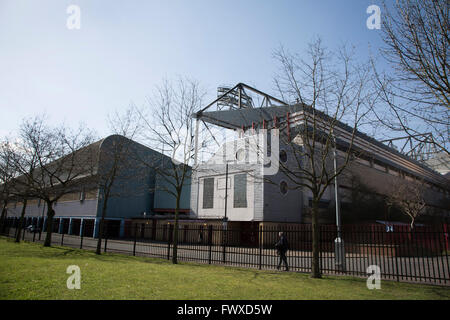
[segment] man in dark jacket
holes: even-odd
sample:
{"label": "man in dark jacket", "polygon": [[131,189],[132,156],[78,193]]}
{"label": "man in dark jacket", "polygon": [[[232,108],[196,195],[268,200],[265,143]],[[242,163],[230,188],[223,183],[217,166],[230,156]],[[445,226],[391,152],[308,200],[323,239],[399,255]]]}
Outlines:
{"label": "man in dark jacket", "polygon": [[287,239],[282,231],[279,234],[279,240],[275,245],[276,248],[279,256],[280,257],[278,266],[277,267],[278,271],[280,269],[282,262],[284,262],[286,271],[289,271],[289,269],[286,254],[288,250],[289,246]]}

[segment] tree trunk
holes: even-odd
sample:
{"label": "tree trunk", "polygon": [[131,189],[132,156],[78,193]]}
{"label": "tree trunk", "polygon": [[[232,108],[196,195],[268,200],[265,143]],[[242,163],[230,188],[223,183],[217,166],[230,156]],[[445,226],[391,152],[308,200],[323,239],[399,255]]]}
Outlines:
{"label": "tree trunk", "polygon": [[319,238],[318,209],[318,200],[314,197],[312,201],[312,257],[312,261],[311,278],[321,278],[321,274],[319,256]]}
{"label": "tree trunk", "polygon": [[414,229],[415,225],[415,220],[416,219],[412,218],[410,226],[410,230],[412,231]]}
{"label": "tree trunk", "polygon": [[0,225],[0,232],[4,233],[6,225],[7,206],[8,202],[6,201],[4,201],[3,204],[1,216]]}
{"label": "tree trunk", "polygon": [[175,218],[173,238],[173,251],[172,262],[173,264],[177,264],[177,256],[178,236],[178,216],[179,208],[181,193],[178,193],[177,195],[175,213]]}
{"label": "tree trunk", "polygon": [[[15,242],[18,243],[20,242],[22,228],[23,226],[24,217],[26,209],[27,203],[27,199],[24,199],[23,204],[22,210],[21,212],[21,216],[19,222],[18,229],[17,229]],[[25,232],[24,230],[23,232]]]}
{"label": "tree trunk", "polygon": [[53,220],[55,213],[55,212],[53,209],[53,203],[51,202],[47,202],[47,220],[46,233],[46,237],[44,242],[44,246],[46,247],[50,247],[51,245],[51,241],[53,229]]}
{"label": "tree trunk", "polygon": [[107,205],[107,201],[105,198],[103,201],[102,212],[101,221],[100,219],[99,228],[98,239],[97,243],[96,254],[100,255],[101,253],[102,238],[104,234],[104,228],[105,220]]}
{"label": "tree trunk", "polygon": [[408,239],[410,242],[413,241],[414,232],[415,222],[413,217],[410,224],[410,230],[408,234]]}

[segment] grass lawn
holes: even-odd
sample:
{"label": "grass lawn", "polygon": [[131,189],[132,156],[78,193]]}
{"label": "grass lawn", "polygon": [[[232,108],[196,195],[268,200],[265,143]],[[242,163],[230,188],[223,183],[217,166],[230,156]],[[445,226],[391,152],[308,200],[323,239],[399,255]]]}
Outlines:
{"label": "grass lawn", "polygon": [[[185,263],[174,265],[165,260],[128,256],[116,254],[105,254],[98,256],[92,252],[62,247],[44,248],[41,244],[27,243],[18,244],[0,237],[0,299],[186,299],[190,300],[201,299],[317,299],[450,299],[450,288],[426,285],[420,285],[382,281],[380,290],[368,290],[364,279],[328,276],[321,279],[310,279],[308,274],[278,272]],[[78,265],[81,270],[81,290],[67,290],[66,282],[69,275],[65,271],[69,265]]]}

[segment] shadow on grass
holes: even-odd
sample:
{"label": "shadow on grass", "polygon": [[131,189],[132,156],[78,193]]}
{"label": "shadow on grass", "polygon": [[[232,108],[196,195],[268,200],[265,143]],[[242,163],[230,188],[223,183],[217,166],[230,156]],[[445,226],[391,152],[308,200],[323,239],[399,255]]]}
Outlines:
{"label": "shadow on grass", "polygon": [[101,255],[97,255],[94,251],[73,248],[61,246],[56,246],[44,247],[42,244],[38,243],[23,242],[17,243],[12,239],[0,238],[0,255],[11,257],[29,258],[60,259],[75,259],[79,258],[88,259],[92,259],[105,262],[137,262],[157,264],[171,264],[169,261],[150,257],[137,257],[114,253],[102,253]]}
{"label": "shadow on grass", "polygon": [[224,265],[206,264],[197,263],[193,262],[187,262],[183,261],[178,263],[180,265],[184,265],[188,266],[192,268],[196,268],[201,269],[200,272],[204,270],[211,270],[211,267],[214,267],[216,271],[219,270],[225,275],[229,275],[230,274],[234,275],[238,274],[247,275],[255,279],[258,277],[270,276],[273,277],[275,276],[281,278],[291,277],[296,278],[309,279],[309,274],[302,272],[291,272],[279,271],[268,269],[260,269],[240,267]]}

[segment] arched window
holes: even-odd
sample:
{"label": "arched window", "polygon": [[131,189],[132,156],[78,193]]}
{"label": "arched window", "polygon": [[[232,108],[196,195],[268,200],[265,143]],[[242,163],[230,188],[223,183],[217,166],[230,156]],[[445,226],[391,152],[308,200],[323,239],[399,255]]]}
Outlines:
{"label": "arched window", "polygon": [[242,148],[241,148],[237,150],[236,155],[236,160],[239,161],[243,161],[245,158],[245,150]]}

